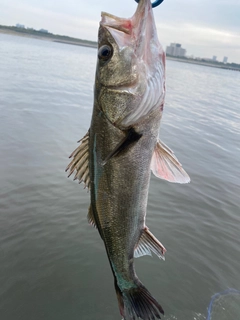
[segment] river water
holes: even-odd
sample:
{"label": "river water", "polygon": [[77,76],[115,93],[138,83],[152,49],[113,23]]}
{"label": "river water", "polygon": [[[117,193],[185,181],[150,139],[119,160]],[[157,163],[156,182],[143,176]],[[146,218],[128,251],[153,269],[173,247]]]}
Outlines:
{"label": "river water", "polygon": [[[0,320],[120,320],[111,272],[103,244],[96,230],[89,225],[86,218],[89,202],[89,193],[67,176],[64,170],[68,163],[68,156],[77,145],[76,143],[88,130],[92,112],[93,90],[96,56],[96,49],[0,34],[0,241]],[[167,95],[160,133],[161,138],[176,154],[191,178],[191,183],[187,185],[172,184],[152,177],[149,193],[147,224],[151,231],[167,248],[166,261],[146,256],[136,260],[136,270],[139,277],[164,308],[166,315],[164,319],[186,320],[205,319],[208,304],[213,294],[231,287],[240,290],[240,118],[239,113],[240,73],[167,60]]]}

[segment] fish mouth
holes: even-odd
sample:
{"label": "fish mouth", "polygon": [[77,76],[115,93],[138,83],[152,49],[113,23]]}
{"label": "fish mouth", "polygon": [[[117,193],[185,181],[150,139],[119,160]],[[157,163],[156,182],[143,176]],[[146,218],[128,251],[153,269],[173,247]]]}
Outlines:
{"label": "fish mouth", "polygon": [[150,19],[152,15],[153,17],[152,9],[152,5],[150,0],[140,0],[138,4],[137,8],[134,14],[131,18],[123,18],[104,12],[101,13],[102,20],[100,22],[101,25],[107,27],[113,28],[128,34],[130,34],[132,30],[137,28],[140,29],[144,29],[147,22],[148,24],[149,22],[149,17]]}
{"label": "fish mouth", "polygon": [[111,14],[104,12],[101,13],[101,18],[100,25],[108,30],[111,34],[120,47],[122,47],[130,45],[135,47],[135,52],[138,57],[145,57],[148,53],[148,49],[151,45],[153,39],[155,40],[157,34],[154,19],[152,8],[151,0],[140,0],[138,4],[137,8],[134,14],[131,18],[121,18]]}
{"label": "fish mouth", "polygon": [[102,19],[100,23],[103,27],[114,29],[121,32],[128,34],[132,33],[131,32],[131,23],[130,19],[120,18],[111,14],[104,12],[102,12],[101,15]]}

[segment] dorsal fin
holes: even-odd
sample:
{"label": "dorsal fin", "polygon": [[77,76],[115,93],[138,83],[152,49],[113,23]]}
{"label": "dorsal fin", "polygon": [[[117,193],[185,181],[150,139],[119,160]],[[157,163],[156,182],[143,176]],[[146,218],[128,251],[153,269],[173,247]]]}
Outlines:
{"label": "dorsal fin", "polygon": [[85,184],[85,188],[87,187],[89,190],[90,186],[89,165],[89,130],[86,135],[80,140],[79,139],[80,144],[72,153],[69,157],[70,158],[74,157],[67,167],[65,171],[69,171],[69,173],[68,177],[70,177],[73,172],[76,171],[74,178],[74,180],[78,179],[79,183],[84,182]]}
{"label": "dorsal fin", "polygon": [[155,147],[151,162],[151,169],[155,176],[159,178],[164,179],[170,182],[185,184],[183,183],[189,183],[190,179],[188,175],[182,167],[181,163],[178,160],[171,149],[166,146],[163,142],[159,141],[158,141]]}
{"label": "dorsal fin", "polygon": [[87,216],[89,224],[90,224],[96,228],[97,228],[97,227],[93,213],[92,208],[92,207],[90,204],[88,211],[88,216]]}

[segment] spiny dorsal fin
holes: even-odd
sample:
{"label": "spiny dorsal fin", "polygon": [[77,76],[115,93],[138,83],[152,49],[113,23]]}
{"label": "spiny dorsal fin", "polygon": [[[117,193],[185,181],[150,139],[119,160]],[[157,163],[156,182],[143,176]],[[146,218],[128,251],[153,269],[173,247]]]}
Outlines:
{"label": "spiny dorsal fin", "polygon": [[182,166],[176,157],[171,149],[166,146],[163,142],[159,141],[158,141],[155,147],[151,162],[151,169],[155,176],[159,178],[164,179],[170,182],[185,184],[183,183],[189,183],[190,179],[188,175],[182,167]]}
{"label": "spiny dorsal fin", "polygon": [[90,204],[89,208],[88,213],[87,219],[88,217],[88,222],[93,226],[96,228],[97,228],[94,216],[93,215],[92,207]]}
{"label": "spiny dorsal fin", "polygon": [[135,249],[134,253],[134,257],[140,257],[144,255],[152,255],[151,252],[155,253],[158,257],[164,260],[165,260],[164,253],[165,255],[166,250],[164,246],[158,240],[149,230],[146,226],[145,229],[143,231],[137,246]]}
{"label": "spiny dorsal fin", "polygon": [[76,173],[74,177],[74,180],[78,179],[79,183],[84,182],[85,184],[85,188],[87,187],[89,190],[90,186],[89,165],[89,130],[86,135],[80,140],[79,139],[80,144],[72,153],[69,157],[70,158],[74,157],[67,167],[65,171],[69,171],[69,173],[68,177],[70,177],[73,172],[76,171]]}

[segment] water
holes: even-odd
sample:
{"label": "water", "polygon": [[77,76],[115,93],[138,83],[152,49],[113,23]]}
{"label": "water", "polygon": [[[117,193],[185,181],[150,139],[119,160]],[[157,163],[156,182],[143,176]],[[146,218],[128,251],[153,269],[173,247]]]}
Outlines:
{"label": "water", "polygon": [[[107,320],[120,319],[113,283],[113,279],[102,242],[96,230],[89,225],[86,218],[89,202],[89,193],[71,179],[67,179],[64,170],[68,163],[68,156],[76,146],[76,142],[87,132],[91,120],[96,53],[95,49],[0,34],[0,189],[0,318],[4,320],[78,320]],[[144,257],[135,261],[138,276],[162,305],[166,314],[165,319],[186,320],[202,320],[206,318],[208,304],[212,295],[229,287],[240,289],[240,196],[240,122],[239,109],[240,73],[171,61],[167,61],[167,96],[160,134],[163,141],[174,150],[192,180],[189,185],[174,185],[152,177],[149,194],[147,224],[151,231],[167,247],[166,262],[161,261],[156,258]]]}

